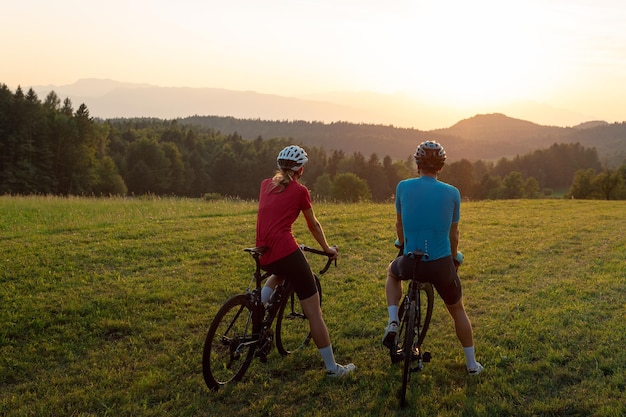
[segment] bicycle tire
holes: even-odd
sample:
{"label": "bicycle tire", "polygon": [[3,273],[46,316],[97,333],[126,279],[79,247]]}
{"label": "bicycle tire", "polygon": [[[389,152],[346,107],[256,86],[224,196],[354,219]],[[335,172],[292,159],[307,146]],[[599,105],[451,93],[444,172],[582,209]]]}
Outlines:
{"label": "bicycle tire", "polygon": [[[406,391],[410,377],[414,348],[418,348],[420,352],[429,327],[432,316],[434,305],[434,291],[431,283],[419,283],[419,305],[415,299],[411,301],[408,309],[406,305],[407,301],[406,296],[401,304],[399,310],[400,326],[398,340],[402,343],[399,348],[403,356],[403,367],[402,384],[400,392],[400,398],[402,406],[406,405]],[[410,314],[405,314],[408,310]]]}
{"label": "bicycle tire", "polygon": [[[288,355],[307,346],[311,340],[311,336],[309,322],[302,310],[297,296],[292,288],[289,284],[286,295],[281,305],[277,316],[275,338],[278,352],[284,356]],[[320,307],[322,302],[322,293],[320,281],[316,274],[314,276],[320,299]]]}
{"label": "bicycle tire", "polygon": [[403,357],[403,364],[402,381],[400,393],[400,398],[401,406],[406,405],[406,392],[410,376],[411,369],[412,353],[415,336],[415,322],[417,313],[416,300],[409,301],[408,314],[405,314],[402,321],[404,329],[404,335],[402,339],[402,344],[401,348]]}
{"label": "bicycle tire", "polygon": [[[420,329],[416,344],[417,347],[421,347],[426,336],[432,317],[434,305],[434,289],[431,283],[420,283],[420,290],[422,293],[420,299],[423,306],[426,299],[426,309],[425,314],[420,314],[421,319],[420,322]],[[405,309],[405,302],[404,299],[399,308],[399,317],[402,324],[403,322],[403,317]],[[401,324],[399,332],[398,340],[402,340],[404,333],[404,326]]]}
{"label": "bicycle tire", "polygon": [[241,379],[247,370],[253,358],[257,343],[253,334],[253,305],[249,295],[241,294],[232,297],[224,303],[215,316],[208,331],[204,345],[202,366],[204,379],[208,388],[215,390],[232,381],[237,381]]}
{"label": "bicycle tire", "polygon": [[419,315],[420,319],[419,327],[417,335],[417,339],[416,346],[420,349],[422,345],[429,327],[432,316],[434,305],[434,292],[433,287],[431,283],[420,283],[420,287],[421,297],[420,295],[421,304],[420,308],[423,308],[424,304],[424,294],[426,297],[426,309],[425,314],[421,310]]}

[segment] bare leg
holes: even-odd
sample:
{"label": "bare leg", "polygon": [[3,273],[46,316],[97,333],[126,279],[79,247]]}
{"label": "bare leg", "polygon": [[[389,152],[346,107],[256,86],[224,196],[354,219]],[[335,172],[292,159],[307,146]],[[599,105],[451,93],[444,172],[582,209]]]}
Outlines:
{"label": "bare leg", "polygon": [[313,296],[301,301],[301,305],[304,313],[308,319],[312,338],[318,348],[323,348],[329,346],[331,343],[329,334],[322,313],[320,305],[319,293],[316,292]]}
{"label": "bare leg", "polygon": [[277,285],[281,284],[285,281],[283,278],[275,275],[271,275],[266,281],[261,291],[261,299],[264,305],[268,303],[273,292]]}
{"label": "bare leg", "polygon": [[463,347],[469,347],[473,346],[473,332],[470,320],[465,311],[462,298],[457,303],[450,305],[445,304],[454,322],[456,334]]}
{"label": "bare leg", "polygon": [[276,286],[283,283],[284,279],[283,278],[276,275],[271,275],[266,281],[264,285],[264,286],[272,288],[272,290],[276,288]]}
{"label": "bare leg", "polygon": [[391,273],[388,268],[386,283],[385,287],[387,303],[387,306],[398,306],[402,295],[402,282]]}

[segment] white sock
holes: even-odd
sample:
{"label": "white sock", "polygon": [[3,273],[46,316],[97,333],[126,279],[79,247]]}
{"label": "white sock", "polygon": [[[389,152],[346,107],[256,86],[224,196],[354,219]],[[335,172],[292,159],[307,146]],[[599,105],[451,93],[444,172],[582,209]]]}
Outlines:
{"label": "white sock", "polygon": [[337,364],[335,361],[334,353],[333,351],[332,344],[328,346],[323,348],[319,348],[318,350],[325,364],[327,370],[329,371],[333,371],[334,372],[337,368]]}
{"label": "white sock", "polygon": [[389,319],[388,324],[389,324],[394,321],[399,324],[398,309],[400,308],[396,305],[390,305],[392,306],[388,306],[388,311]]}
{"label": "white sock", "polygon": [[261,300],[264,305],[268,303],[270,299],[272,292],[273,294],[274,289],[268,286],[264,286],[262,289],[261,294]]}
{"label": "white sock", "polygon": [[475,353],[474,346],[470,346],[472,347],[465,347],[463,348],[466,360],[466,365],[468,369],[473,369],[477,368],[477,363],[475,357]]}

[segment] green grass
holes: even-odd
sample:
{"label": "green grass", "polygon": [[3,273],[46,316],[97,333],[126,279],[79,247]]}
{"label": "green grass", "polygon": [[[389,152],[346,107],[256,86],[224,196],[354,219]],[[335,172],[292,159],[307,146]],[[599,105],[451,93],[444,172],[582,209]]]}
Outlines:
{"label": "green grass", "polygon": [[[392,204],[318,204],[315,212],[324,226],[330,242],[341,247],[339,264],[322,277],[325,316],[338,361],[356,363],[357,374],[344,380],[326,380],[320,356],[313,347],[283,360],[274,350],[265,365],[255,361],[242,382],[213,393],[205,388],[201,372],[202,344],[212,316],[228,297],[246,290],[254,263],[241,249],[254,244],[256,204],[247,202],[170,199],[71,199],[36,197],[0,197],[0,416],[232,416],[362,416],[622,416],[626,414],[626,237],[626,202],[552,200],[471,202],[462,206],[461,249],[467,257],[461,271],[467,310],[474,324],[477,356],[487,369],[477,379],[465,375],[462,351],[440,298],[436,298],[434,318],[424,347],[432,352],[433,361],[410,381],[408,408],[399,409],[396,396],[401,374],[399,366],[392,366],[380,341],[386,320],[384,285],[386,265],[394,255],[394,214]],[[301,219],[295,229],[301,243],[315,244]],[[322,260],[309,256],[314,268],[322,267]]]}

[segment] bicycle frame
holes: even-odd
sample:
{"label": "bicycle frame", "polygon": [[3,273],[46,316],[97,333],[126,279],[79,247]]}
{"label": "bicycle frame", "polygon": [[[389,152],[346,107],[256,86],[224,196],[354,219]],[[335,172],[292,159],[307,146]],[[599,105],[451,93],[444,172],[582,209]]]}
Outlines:
{"label": "bicycle frame", "polygon": [[[308,344],[311,337],[307,317],[299,310],[300,306],[289,280],[277,285],[267,307],[262,304],[261,295],[263,283],[273,274],[262,270],[260,260],[266,248],[261,247],[243,249],[247,253],[251,254],[255,262],[254,274],[246,293],[231,296],[220,308],[213,319],[206,337],[203,353],[203,375],[208,388],[215,389],[232,381],[237,381],[242,378],[255,356],[265,363],[274,345],[274,334],[272,327],[276,319],[276,344],[280,355],[287,355]],[[332,263],[331,254],[301,245],[301,250],[327,256],[329,260],[319,274],[326,272]],[[314,274],[315,281],[321,298],[321,287],[318,276]]]}
{"label": "bicycle frame", "polygon": [[[251,292],[251,300],[256,308],[263,308],[261,300],[261,291],[263,282],[273,274],[269,272],[263,272],[261,267],[260,260],[262,255],[267,249],[267,247],[244,248],[244,251],[251,254],[255,262],[255,270],[254,274],[255,288]],[[264,327],[270,327],[275,318],[282,301],[268,306],[267,310],[268,314],[261,323],[253,323],[253,329],[256,329],[255,325],[261,324]],[[327,256],[328,260],[323,269],[319,271],[320,275],[324,274],[329,268],[333,261],[326,252],[309,247],[305,245],[299,245],[302,251],[314,253],[314,254]],[[287,281],[278,285],[275,290],[281,290],[287,294],[290,285]],[[254,313],[253,318],[262,316]],[[292,301],[292,312],[293,310],[293,299]],[[334,261],[336,267],[336,258]]]}
{"label": "bicycle frame", "polygon": [[[433,304],[433,289],[431,284],[422,280],[418,273],[418,265],[427,255],[419,250],[406,255],[414,260],[413,273],[401,306],[401,319],[399,337],[401,347],[390,351],[392,362],[403,362],[402,384],[400,392],[400,402],[403,407],[406,403],[406,390],[411,373],[422,370],[425,362],[430,362],[430,352],[422,352],[422,345],[431,319]],[[424,312],[423,309],[422,290],[427,299]],[[413,361],[418,361],[416,366],[411,365]]]}

